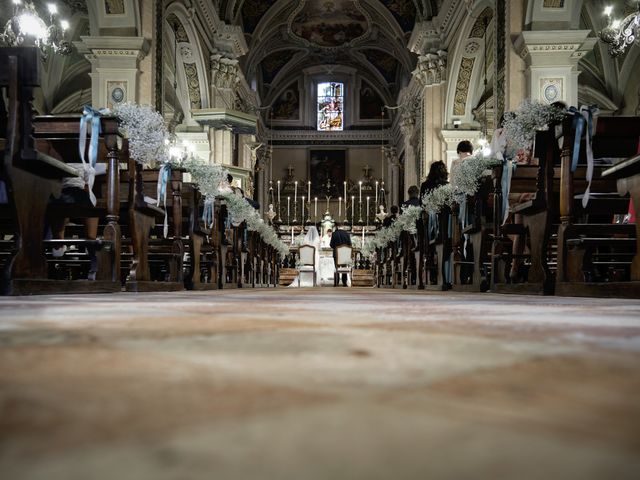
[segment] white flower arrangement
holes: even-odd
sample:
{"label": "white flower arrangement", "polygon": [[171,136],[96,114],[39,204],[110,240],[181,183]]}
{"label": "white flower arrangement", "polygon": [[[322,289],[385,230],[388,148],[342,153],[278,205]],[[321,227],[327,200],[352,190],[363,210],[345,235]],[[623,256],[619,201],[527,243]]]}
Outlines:
{"label": "white flower arrangement", "polygon": [[502,164],[502,161],[494,157],[484,157],[481,153],[479,154],[465,158],[458,167],[453,172],[451,182],[454,200],[459,200],[463,199],[468,195],[474,195],[478,189],[482,178],[487,170]]}
{"label": "white flower arrangement", "polygon": [[417,206],[408,206],[403,211],[391,225],[380,230],[373,237],[366,246],[368,252],[371,252],[377,248],[381,248],[398,239],[404,230],[412,234],[417,233],[416,226],[416,222],[421,216],[423,209]]}
{"label": "white flower arrangement", "polygon": [[515,113],[510,112],[505,115],[504,128],[506,136],[510,143],[526,150],[531,150],[533,141],[536,131],[548,128],[548,126],[561,122],[565,114],[564,110],[538,101],[532,101],[528,99],[521,103]]}
{"label": "white flower arrangement", "polygon": [[423,196],[422,203],[425,210],[429,213],[436,213],[441,211],[444,206],[451,205],[454,200],[454,191],[451,184],[444,184],[432,190]]}
{"label": "white flower arrangement", "polygon": [[120,119],[120,126],[129,141],[129,155],[137,162],[147,167],[168,161],[169,157],[166,142],[169,134],[161,115],[150,107],[138,105],[134,103],[125,103],[115,106],[112,112]]}

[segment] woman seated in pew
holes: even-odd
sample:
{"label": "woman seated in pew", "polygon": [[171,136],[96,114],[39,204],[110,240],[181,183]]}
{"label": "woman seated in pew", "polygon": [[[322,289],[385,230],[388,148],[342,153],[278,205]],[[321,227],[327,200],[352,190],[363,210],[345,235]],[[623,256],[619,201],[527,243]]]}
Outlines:
{"label": "woman seated in pew", "polygon": [[[56,205],[67,205],[71,206],[91,208],[95,207],[97,200],[92,190],[96,175],[104,175],[106,172],[106,164],[97,163],[95,168],[91,167],[88,163],[69,163],[68,165],[78,172],[78,177],[67,177],[62,180],[62,188],[60,198],[51,198],[50,203]],[[64,239],[66,226],[70,222],[70,218],[66,216],[58,216],[56,215],[49,218],[52,239]],[[81,219],[85,226],[85,237],[89,240],[95,240],[97,236],[99,217],[84,217]],[[62,257],[67,249],[65,245],[52,249],[52,255],[57,258]],[[89,280],[94,279],[96,272],[91,270],[89,273]]]}
{"label": "woman seated in pew", "polygon": [[[448,184],[448,178],[449,174],[446,165],[443,161],[437,161],[431,164],[429,172],[424,182],[422,182],[420,189],[420,198],[423,199],[425,195],[427,195],[440,186]],[[429,221],[425,222],[426,233],[425,238],[430,240],[433,234],[435,234],[435,227],[432,223],[437,221],[437,216],[433,215],[429,215],[430,217]],[[435,251],[429,251],[430,258],[426,259],[429,265],[436,265]],[[437,280],[437,274],[435,270],[430,269],[430,274],[431,276],[430,283],[435,283]]]}
{"label": "woman seated in pew", "polygon": [[[494,131],[490,148],[497,159],[506,160],[505,172],[510,175],[514,165],[536,165],[537,161],[532,155],[530,151],[521,148],[508,138],[504,125],[506,118],[513,112],[505,112],[501,117],[498,124],[498,128]],[[532,200],[535,196],[535,192],[513,193],[508,191],[511,182],[507,182],[507,191],[504,193],[502,223],[523,224],[523,218],[521,214],[510,214],[510,207]],[[509,274],[509,278],[512,283],[524,281],[523,263],[521,257],[528,248],[521,235],[509,235],[512,242],[512,261]]]}

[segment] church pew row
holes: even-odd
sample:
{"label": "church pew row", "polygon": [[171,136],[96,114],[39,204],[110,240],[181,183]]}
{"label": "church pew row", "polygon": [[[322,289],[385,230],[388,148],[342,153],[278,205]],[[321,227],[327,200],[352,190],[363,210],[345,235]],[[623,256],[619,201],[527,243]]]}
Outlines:
{"label": "church pew row", "polygon": [[[608,166],[595,165],[590,191],[590,198],[586,207],[581,206],[586,186],[586,180],[579,168],[573,173],[570,167],[574,152],[573,125],[568,118],[563,124],[564,138],[561,161],[561,175],[559,208],[560,222],[558,229],[558,265],[556,283],[556,294],[571,296],[611,296],[640,298],[640,279],[635,276],[632,264],[634,257],[638,255],[637,235],[636,226],[627,224],[614,224],[610,221],[614,215],[623,216],[628,212],[629,197],[618,195],[616,178],[602,175]],[[601,117],[597,119],[593,141],[594,159],[604,158],[624,160],[638,155],[640,143],[640,117]]]}
{"label": "church pew row", "polygon": [[[94,255],[89,261],[98,279],[92,282],[50,278],[48,269],[46,249],[66,242],[47,241],[44,234],[50,197],[60,195],[62,177],[77,177],[77,172],[51,151],[51,155],[38,150],[37,136],[48,129],[33,122],[32,111],[33,89],[39,85],[38,64],[40,60],[37,49],[27,48],[12,49],[6,48],[0,52],[2,63],[8,67],[0,72],[0,84],[6,92],[9,103],[5,110],[4,101],[1,109],[3,148],[1,180],[7,195],[7,202],[0,207],[0,231],[2,235],[3,258],[1,288],[4,294],[25,294],[79,291],[114,291],[113,270],[113,257],[109,258],[116,240],[107,237],[99,241],[92,239],[75,239],[68,243],[78,248],[88,248]],[[110,125],[105,125],[103,141],[106,141],[110,159],[114,158],[116,146],[117,129]],[[107,258],[98,269],[98,256]],[[63,126],[58,133],[64,135],[66,130]],[[48,134],[56,133],[56,124]]]}

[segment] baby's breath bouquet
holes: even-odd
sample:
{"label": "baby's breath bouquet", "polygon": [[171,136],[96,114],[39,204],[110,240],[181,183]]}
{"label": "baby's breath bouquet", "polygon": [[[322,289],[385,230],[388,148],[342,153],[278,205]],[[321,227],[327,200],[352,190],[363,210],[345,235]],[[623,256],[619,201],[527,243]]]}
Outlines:
{"label": "baby's breath bouquet", "polygon": [[558,123],[562,121],[565,115],[564,110],[551,105],[540,102],[525,99],[518,108],[515,113],[509,111],[505,116],[504,127],[506,136],[509,142],[526,150],[531,150],[536,131],[545,129],[549,126]]}
{"label": "baby's breath bouquet", "polygon": [[163,163],[169,160],[168,150],[166,144],[169,134],[161,115],[150,107],[138,105],[134,103],[122,103],[113,108],[113,112],[119,119],[121,128],[129,142],[129,154],[133,160],[147,167]]}

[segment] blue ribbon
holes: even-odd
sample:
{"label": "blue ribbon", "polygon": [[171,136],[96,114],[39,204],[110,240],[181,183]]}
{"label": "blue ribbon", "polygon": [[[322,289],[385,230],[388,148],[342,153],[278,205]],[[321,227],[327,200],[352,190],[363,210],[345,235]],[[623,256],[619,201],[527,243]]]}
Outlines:
{"label": "blue ribbon", "polygon": [[429,241],[436,239],[439,233],[438,214],[434,212],[428,212],[428,237]]}
{"label": "blue ribbon", "polygon": [[168,215],[166,207],[167,190],[167,186],[169,179],[171,175],[171,165],[165,162],[160,168],[158,177],[157,188],[157,201],[156,205],[160,206],[161,198],[162,200],[165,213],[164,219],[163,232],[164,239],[168,234]]}
{"label": "blue ribbon", "polygon": [[79,150],[80,156],[83,163],[88,163],[85,159],[86,139],[88,127],[90,128],[89,163],[92,167],[95,167],[97,160],[98,144],[101,131],[101,124],[100,117],[107,112],[106,108],[97,110],[89,106],[84,106],[83,113],[80,122],[80,127]]}
{"label": "blue ribbon", "polygon": [[590,190],[594,168],[594,161],[592,145],[593,133],[593,124],[594,116],[597,115],[598,111],[597,107],[593,106],[588,107],[583,105],[579,111],[587,124],[586,154],[587,160],[587,174],[586,172],[587,187],[584,193],[582,201],[583,208],[587,206],[590,196]]}
{"label": "blue ribbon", "polygon": [[203,212],[202,219],[205,225],[205,229],[214,224],[213,223],[213,217],[214,211],[213,204],[213,200],[209,199],[205,199]]}
{"label": "blue ribbon", "polygon": [[572,161],[571,166],[571,173],[576,171],[579,159],[581,140],[585,125],[586,121],[585,117],[582,114],[576,107],[570,107],[568,111],[573,115],[573,127],[575,132]]}
{"label": "blue ribbon", "polygon": [[501,206],[502,224],[504,225],[508,217],[509,211],[509,197],[511,181],[512,177],[515,172],[517,168],[517,163],[510,160],[503,160],[503,167],[501,181],[502,202]]}

